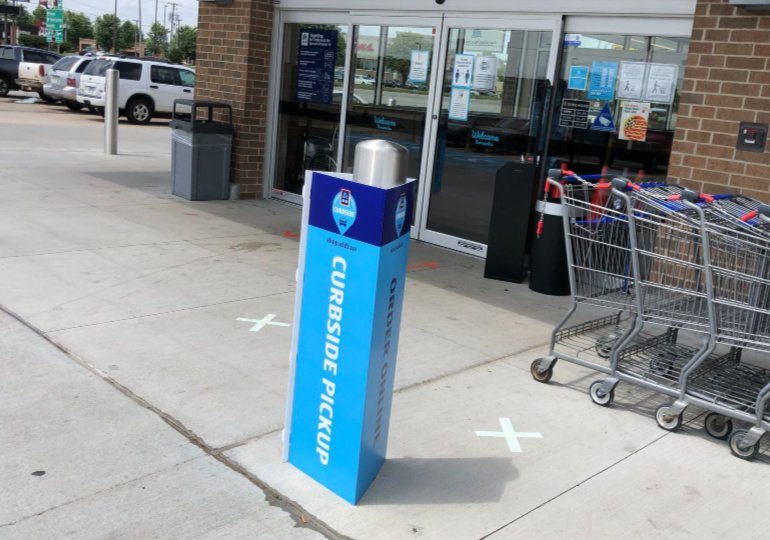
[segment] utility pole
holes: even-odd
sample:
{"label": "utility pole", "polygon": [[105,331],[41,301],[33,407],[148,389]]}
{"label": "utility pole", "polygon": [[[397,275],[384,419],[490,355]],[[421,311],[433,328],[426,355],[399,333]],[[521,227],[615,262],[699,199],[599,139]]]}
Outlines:
{"label": "utility pole", "polygon": [[155,5],[154,20],[154,24],[157,24],[158,22],[158,0],[155,0]]}
{"label": "utility pole", "polygon": [[117,12],[117,8],[118,2],[115,0],[114,5],[114,13],[113,44],[113,53],[117,53],[117,43],[118,27]]}
{"label": "utility pole", "polygon": [[179,4],[176,2],[170,2],[166,4],[171,6],[172,8],[170,24],[169,39],[169,44],[170,46],[173,39],[174,29],[174,25],[176,13],[176,8]]}
{"label": "utility pole", "polygon": [[142,0],[138,0],[139,14],[139,19],[138,23],[139,27],[139,42],[143,41],[142,17]]}

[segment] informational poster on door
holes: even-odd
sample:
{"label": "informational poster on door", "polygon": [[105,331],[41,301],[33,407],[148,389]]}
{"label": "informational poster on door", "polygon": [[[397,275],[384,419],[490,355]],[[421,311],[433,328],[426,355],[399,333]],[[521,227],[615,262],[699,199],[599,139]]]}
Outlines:
{"label": "informational poster on door", "polygon": [[450,104],[449,109],[449,120],[467,121],[470,107],[470,89],[453,87],[451,90]]}
{"label": "informational poster on door", "polygon": [[675,64],[659,64],[651,63],[649,66],[644,96],[644,100],[657,103],[661,103],[672,104],[675,92],[679,67]]}
{"label": "informational poster on door", "polygon": [[472,89],[479,91],[485,91],[490,92],[496,90],[498,63],[498,58],[489,56],[487,57],[478,57],[475,59],[472,78]]}
{"label": "informational poster on door", "polygon": [[562,127],[585,129],[589,128],[589,121],[588,116],[590,105],[590,101],[567,99],[562,100],[559,125]]}
{"label": "informational poster on door", "polygon": [[574,65],[570,67],[568,83],[568,89],[571,90],[585,91],[588,83],[589,67],[587,66],[580,66]]}
{"label": "informational poster on door", "polygon": [[620,66],[619,79],[617,94],[619,99],[623,99],[636,100],[641,99],[644,88],[645,75],[648,63],[642,62],[621,62]]}
{"label": "informational poster on door", "polygon": [[452,86],[462,88],[471,88],[472,74],[473,76],[474,55],[466,54],[457,54],[455,57],[454,67],[452,79]]}
{"label": "informational poster on door", "polygon": [[336,30],[308,28],[302,28],[300,32],[297,56],[297,66],[296,101],[331,104],[333,100],[334,80],[337,52],[338,34]]}
{"label": "informational poster on door", "polygon": [[633,141],[645,141],[649,122],[650,103],[645,102],[623,101],[622,108],[619,135],[619,139]]}
{"label": "informational poster on door", "polygon": [[413,50],[411,53],[411,59],[408,80],[414,83],[427,83],[430,58],[429,51],[417,50]]}
{"label": "informational poster on door", "polygon": [[596,61],[592,62],[589,82],[588,99],[595,100],[610,101],[614,99],[614,93],[617,76],[618,62],[602,62]]}
{"label": "informational poster on door", "polygon": [[490,53],[491,52],[503,52],[505,41],[505,30],[478,29],[466,30],[464,48],[465,51],[482,52]]}

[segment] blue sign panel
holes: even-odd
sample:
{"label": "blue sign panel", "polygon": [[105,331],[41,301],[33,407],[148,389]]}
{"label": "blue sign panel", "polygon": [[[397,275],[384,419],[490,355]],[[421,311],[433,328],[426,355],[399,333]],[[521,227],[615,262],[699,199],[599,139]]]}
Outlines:
{"label": "blue sign panel", "polygon": [[331,104],[333,100],[334,81],[337,47],[338,32],[334,30],[305,28],[300,30],[297,65],[296,101]]}
{"label": "blue sign panel", "polygon": [[310,207],[304,224],[304,270],[300,270],[300,293],[296,332],[293,391],[290,397],[290,422],[287,427],[288,461],[348,502],[357,502],[377,475],[385,459],[408,253],[410,222],[413,211],[413,182],[387,190],[353,182],[335,175],[313,173],[310,185]]}
{"label": "blue sign panel", "polygon": [[592,130],[613,133],[616,131],[611,111],[608,103],[605,104],[600,113],[594,120],[590,128]]}
{"label": "blue sign panel", "polygon": [[568,89],[573,90],[585,91],[587,86],[589,70],[588,66],[571,66],[570,69],[568,83]]}
{"label": "blue sign panel", "polygon": [[589,83],[588,98],[594,100],[610,101],[614,99],[614,95],[618,66],[617,62],[592,62]]}

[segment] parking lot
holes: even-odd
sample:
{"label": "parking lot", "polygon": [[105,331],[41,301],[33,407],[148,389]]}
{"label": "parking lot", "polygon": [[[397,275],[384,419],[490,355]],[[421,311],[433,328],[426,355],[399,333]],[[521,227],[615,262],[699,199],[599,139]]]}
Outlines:
{"label": "parking lot", "polygon": [[[0,538],[172,537],[247,538],[606,538],[765,538],[770,525],[765,506],[770,475],[770,451],[766,442],[758,459],[747,463],[732,456],[725,444],[704,434],[701,411],[689,409],[681,432],[661,431],[652,416],[663,397],[621,384],[612,408],[593,405],[586,392],[596,373],[560,362],[549,385],[536,383],[529,374],[530,361],[546,353],[551,329],[568,307],[570,298],[537,295],[525,286],[483,279],[483,261],[417,242],[411,246],[388,458],[380,475],[358,506],[348,505],[280,459],[291,327],[257,323],[266,320],[292,325],[300,209],[273,201],[188,202],[170,195],[170,132],[167,119],[143,126],[120,123],[119,156],[104,156],[102,118],[52,105],[24,102],[31,95],[16,93],[0,100],[0,327],[0,426]],[[512,441],[482,432],[502,432],[509,424],[518,436]]]}

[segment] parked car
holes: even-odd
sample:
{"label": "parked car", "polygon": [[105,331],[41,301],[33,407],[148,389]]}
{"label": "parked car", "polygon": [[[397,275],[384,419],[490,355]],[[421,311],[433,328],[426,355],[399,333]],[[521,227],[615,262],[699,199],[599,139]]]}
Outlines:
{"label": "parked car", "polygon": [[77,93],[77,101],[85,106],[99,110],[104,110],[105,102],[106,73],[108,69],[116,69],[119,73],[118,98],[118,107],[121,114],[125,115],[129,122],[137,124],[148,124],[155,115],[163,115],[172,113],[174,100],[182,98],[193,99],[195,80],[195,72],[187,67],[162,61],[108,57],[98,57],[91,62],[81,76]]}
{"label": "parked car", "polygon": [[354,85],[375,85],[375,79],[368,75],[355,75],[354,80]]}
{"label": "parked car", "polygon": [[12,90],[21,90],[38,92],[42,99],[46,99],[43,89],[45,78],[51,66],[60,59],[60,55],[44,50],[21,46],[0,46],[0,98],[5,96]]}
{"label": "parked car", "polygon": [[77,91],[80,79],[83,72],[94,59],[93,57],[77,56],[66,56],[53,65],[50,70],[47,77],[47,82],[44,84],[43,91],[46,96],[53,100],[62,102],[70,109],[76,111],[83,108],[83,104],[77,101]]}

